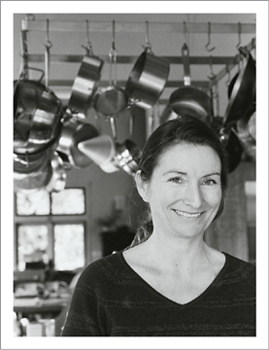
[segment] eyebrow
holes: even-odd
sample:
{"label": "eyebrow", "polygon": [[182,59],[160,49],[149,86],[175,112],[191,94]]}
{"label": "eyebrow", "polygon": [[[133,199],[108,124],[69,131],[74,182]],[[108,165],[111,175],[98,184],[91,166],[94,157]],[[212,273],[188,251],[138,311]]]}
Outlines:
{"label": "eyebrow", "polygon": [[[187,173],[186,172],[182,172],[177,170],[170,170],[162,174],[165,175],[172,173],[178,173],[176,174],[187,176]],[[222,175],[218,172],[212,172],[214,173],[207,174],[201,177],[203,178],[215,175],[220,176]]]}

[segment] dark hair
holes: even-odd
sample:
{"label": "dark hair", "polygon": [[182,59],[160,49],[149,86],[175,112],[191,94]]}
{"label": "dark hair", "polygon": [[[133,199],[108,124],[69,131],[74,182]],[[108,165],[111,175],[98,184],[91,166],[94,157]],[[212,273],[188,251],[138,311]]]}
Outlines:
{"label": "dark hair", "polygon": [[[181,116],[176,119],[168,121],[160,125],[150,136],[143,150],[138,167],[141,172],[141,177],[143,181],[149,181],[158,162],[161,155],[172,146],[183,142],[191,144],[211,147],[218,154],[221,164],[221,177],[222,199],[217,213],[214,220],[222,213],[224,206],[224,200],[227,189],[228,181],[228,169],[226,152],[215,131],[208,126],[202,121],[197,118],[189,116]],[[145,223],[138,229],[132,246],[136,245],[146,240],[151,235],[153,228],[149,212]]]}

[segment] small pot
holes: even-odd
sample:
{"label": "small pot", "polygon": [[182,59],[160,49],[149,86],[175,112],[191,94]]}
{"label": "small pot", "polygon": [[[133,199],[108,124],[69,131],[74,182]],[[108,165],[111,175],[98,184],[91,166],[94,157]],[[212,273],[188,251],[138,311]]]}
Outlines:
{"label": "small pot", "polygon": [[83,59],[77,76],[74,81],[71,92],[71,96],[68,103],[68,107],[74,112],[80,112],[86,114],[87,111],[91,106],[93,98],[98,86],[104,61],[98,57],[94,56],[85,55]]}
{"label": "small pot", "polygon": [[78,149],[78,144],[83,141],[88,140],[95,137],[99,135],[97,129],[91,124],[84,121],[84,120],[72,117],[67,117],[63,124],[61,132],[56,150],[65,154],[68,158],[71,165],[78,168],[82,168],[87,166],[93,161],[89,158]]}
{"label": "small pot", "polygon": [[155,56],[148,46],[143,53],[139,56],[131,72],[127,81],[125,89],[133,101],[134,104],[144,109],[150,109],[157,101],[164,89],[167,81],[170,69],[169,62],[159,57]]}

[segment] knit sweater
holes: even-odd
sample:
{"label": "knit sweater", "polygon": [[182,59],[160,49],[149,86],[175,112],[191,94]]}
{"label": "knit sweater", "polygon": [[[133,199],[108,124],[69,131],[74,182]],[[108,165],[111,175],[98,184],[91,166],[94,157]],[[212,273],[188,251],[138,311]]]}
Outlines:
{"label": "knit sweater", "polygon": [[224,253],[226,258],[225,264],[215,279],[207,289],[195,299],[185,304],[180,304],[167,298],[155,290],[134,271],[125,260],[122,251],[94,262],[87,267],[82,274],[75,289],[62,333],[62,336],[252,336],[256,336],[255,281],[255,267],[251,264]]}

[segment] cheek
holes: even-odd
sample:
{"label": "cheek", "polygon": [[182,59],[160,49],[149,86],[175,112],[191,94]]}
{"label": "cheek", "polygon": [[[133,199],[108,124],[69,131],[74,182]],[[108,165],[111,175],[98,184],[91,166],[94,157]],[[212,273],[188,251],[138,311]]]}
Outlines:
{"label": "cheek", "polygon": [[218,208],[221,202],[222,194],[222,192],[220,188],[219,190],[213,191],[205,191],[203,195],[203,197],[206,203],[212,208]]}

